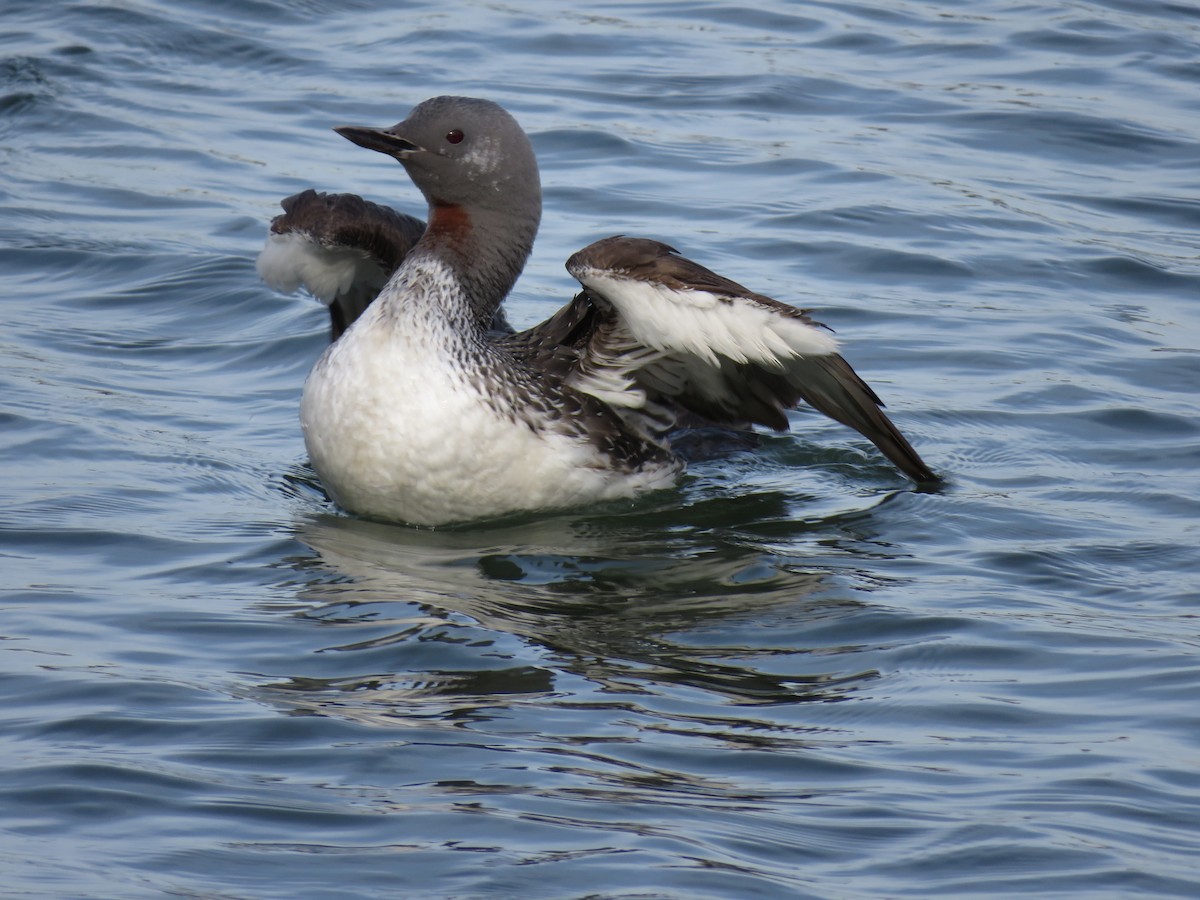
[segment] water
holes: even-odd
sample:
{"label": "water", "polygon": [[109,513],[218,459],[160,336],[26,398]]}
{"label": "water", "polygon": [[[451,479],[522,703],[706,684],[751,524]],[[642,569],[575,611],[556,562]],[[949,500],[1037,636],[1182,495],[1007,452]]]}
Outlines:
{"label": "water", "polygon": [[[0,48],[1,442],[0,865],[6,897],[562,897],[1195,896],[1200,893],[1200,550],[1200,237],[1200,8],[1171,2],[785,3],[544,3],[6,2]],[[326,339],[322,309],[259,285],[252,264],[279,198],[305,187],[353,191],[415,211],[418,198],[397,167],[332,135],[336,123],[390,124],[438,92],[489,96],[510,108],[531,133],[543,166],[547,219],[511,316],[529,325],[570,296],[565,257],[597,237],[618,232],[657,237],[753,289],[819,310],[925,458],[951,480],[942,493],[916,493],[855,434],[804,412],[758,450],[695,466],[680,489],[622,505],[437,532],[356,522],[327,505],[306,468],[295,415],[302,380]]]}

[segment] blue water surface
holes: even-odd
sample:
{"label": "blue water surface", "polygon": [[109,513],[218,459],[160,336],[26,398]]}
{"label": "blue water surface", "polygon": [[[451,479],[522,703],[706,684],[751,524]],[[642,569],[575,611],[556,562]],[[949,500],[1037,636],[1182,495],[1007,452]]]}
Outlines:
{"label": "blue water surface", "polygon": [[[923,2],[517,2],[334,0],[6,0],[0,33],[0,812],[0,894],[24,898],[688,897],[1197,897],[1200,880],[1200,6],[1150,0]],[[307,467],[295,413],[304,376],[328,339],[323,309],[260,284],[253,263],[280,198],[304,188],[354,192],[419,214],[420,198],[396,164],[340,140],[331,125],[390,125],[426,96],[483,95],[506,105],[530,132],[541,161],[546,213],[535,254],[509,306],[515,324],[533,324],[571,296],[566,256],[608,233],[650,235],[763,294],[815,309],[948,487],[917,492],[856,434],[803,409],[758,448],[694,465],[679,488],[625,504],[435,531],[359,522],[328,504]]]}

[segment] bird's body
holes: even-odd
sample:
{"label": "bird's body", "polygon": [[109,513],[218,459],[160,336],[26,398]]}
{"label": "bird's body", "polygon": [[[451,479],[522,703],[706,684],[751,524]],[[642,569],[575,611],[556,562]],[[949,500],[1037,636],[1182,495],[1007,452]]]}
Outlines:
{"label": "bird's body", "polygon": [[621,460],[596,445],[581,417],[589,403],[600,414],[600,402],[565,387],[559,379],[531,368],[486,335],[471,335],[443,314],[459,289],[447,270],[425,259],[404,269],[354,326],[324,352],[306,383],[300,416],[312,462],[332,496],[341,506],[372,518],[429,524],[493,517],[521,509],[546,508],[628,496],[648,488],[670,486],[681,467],[674,458],[649,445]]}
{"label": "bird's body", "polygon": [[[685,466],[670,447],[669,433],[686,418],[747,429],[753,423],[785,429],[785,410],[801,399],[865,434],[918,482],[936,478],[882,412],[877,398],[837,353],[836,341],[802,311],[749,291],[647,239],[607,237],[573,255],[567,267],[586,289],[549,320],[519,335],[508,329],[500,307],[529,255],[540,216],[540,189],[532,148],[514,119],[493,103],[465,98],[433,98],[392,129],[338,129],[354,142],[399,158],[430,204],[430,221],[415,243],[401,247],[418,228],[354,197],[299,194],[276,221],[259,270],[275,284],[305,283],[330,304],[334,338],[306,381],[300,417],[312,464],[332,498],[345,509],[371,518],[434,525],[620,498],[671,485]],[[329,228],[329,219],[348,210],[349,228]],[[387,281],[373,301],[371,284]]]}

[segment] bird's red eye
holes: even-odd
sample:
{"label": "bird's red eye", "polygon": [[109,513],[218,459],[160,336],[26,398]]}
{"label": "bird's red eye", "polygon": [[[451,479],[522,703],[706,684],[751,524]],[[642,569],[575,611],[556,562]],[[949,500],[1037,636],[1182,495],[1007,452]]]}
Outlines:
{"label": "bird's red eye", "polygon": [[458,144],[463,140],[464,136],[463,131],[456,129],[450,131],[445,135],[445,139],[452,144]]}

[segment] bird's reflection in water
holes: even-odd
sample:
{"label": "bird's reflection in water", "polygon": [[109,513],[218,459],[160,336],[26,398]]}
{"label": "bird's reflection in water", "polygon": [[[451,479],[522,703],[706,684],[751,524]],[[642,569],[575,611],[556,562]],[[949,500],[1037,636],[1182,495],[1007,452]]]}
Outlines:
{"label": "bird's reflection in water", "polygon": [[565,682],[583,679],[591,695],[613,703],[675,690],[702,690],[725,706],[745,707],[843,699],[876,674],[852,668],[826,645],[816,652],[793,641],[806,625],[852,614],[863,604],[828,591],[829,571],[800,566],[776,553],[711,528],[655,524],[656,511],[643,503],[636,515],[563,515],[456,530],[418,530],[327,514],[302,521],[296,535],[316,556],[298,562],[307,580],[290,611],[297,617],[334,629],[317,649],[341,660],[316,676],[299,674],[263,687],[273,700],[301,713],[335,715],[390,725],[435,716],[485,714],[485,708],[564,696]]}

